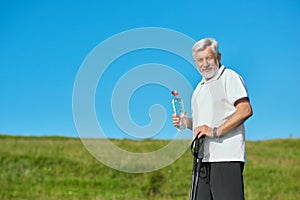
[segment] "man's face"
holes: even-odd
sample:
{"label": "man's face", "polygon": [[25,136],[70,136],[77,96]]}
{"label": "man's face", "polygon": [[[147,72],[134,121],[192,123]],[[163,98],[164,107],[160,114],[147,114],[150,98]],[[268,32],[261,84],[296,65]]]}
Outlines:
{"label": "man's face", "polygon": [[218,69],[219,67],[220,60],[220,56],[217,57],[219,58],[216,58],[211,47],[209,45],[205,50],[201,51],[198,51],[195,56],[195,63],[199,71],[203,77],[207,80],[213,77]]}

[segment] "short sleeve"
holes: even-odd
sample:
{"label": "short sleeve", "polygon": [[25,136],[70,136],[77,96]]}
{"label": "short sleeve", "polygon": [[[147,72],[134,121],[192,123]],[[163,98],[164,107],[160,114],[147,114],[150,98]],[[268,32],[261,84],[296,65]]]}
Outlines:
{"label": "short sleeve", "polygon": [[237,100],[244,98],[248,98],[248,94],[244,81],[240,75],[239,75],[235,72],[231,70],[228,70],[227,72],[226,85],[226,89],[227,97],[230,102],[233,106],[235,104]]}

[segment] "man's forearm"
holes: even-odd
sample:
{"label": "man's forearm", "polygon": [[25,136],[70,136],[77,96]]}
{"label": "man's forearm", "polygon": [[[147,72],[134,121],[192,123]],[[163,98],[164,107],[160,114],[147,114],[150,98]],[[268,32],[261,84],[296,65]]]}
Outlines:
{"label": "man's forearm", "polygon": [[218,127],[217,131],[217,135],[219,136],[223,135],[232,130],[241,124],[246,120],[252,115],[252,109],[250,104],[246,101],[242,101],[236,106],[237,108],[236,112],[225,122],[225,123]]}

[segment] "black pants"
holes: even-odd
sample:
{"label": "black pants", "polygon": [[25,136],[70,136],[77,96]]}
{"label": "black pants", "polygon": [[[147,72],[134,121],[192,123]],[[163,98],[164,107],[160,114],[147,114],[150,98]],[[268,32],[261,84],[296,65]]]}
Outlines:
{"label": "black pants", "polygon": [[214,163],[202,163],[200,177],[197,187],[197,200],[244,200],[244,191],[243,176],[244,162],[216,162]]}

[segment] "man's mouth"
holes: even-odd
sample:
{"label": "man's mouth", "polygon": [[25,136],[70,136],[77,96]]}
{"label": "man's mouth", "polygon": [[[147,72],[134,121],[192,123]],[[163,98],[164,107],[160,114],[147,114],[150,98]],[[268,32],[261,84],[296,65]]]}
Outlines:
{"label": "man's mouth", "polygon": [[204,69],[203,67],[201,71],[203,72],[207,72],[211,71],[212,67],[205,67]]}

